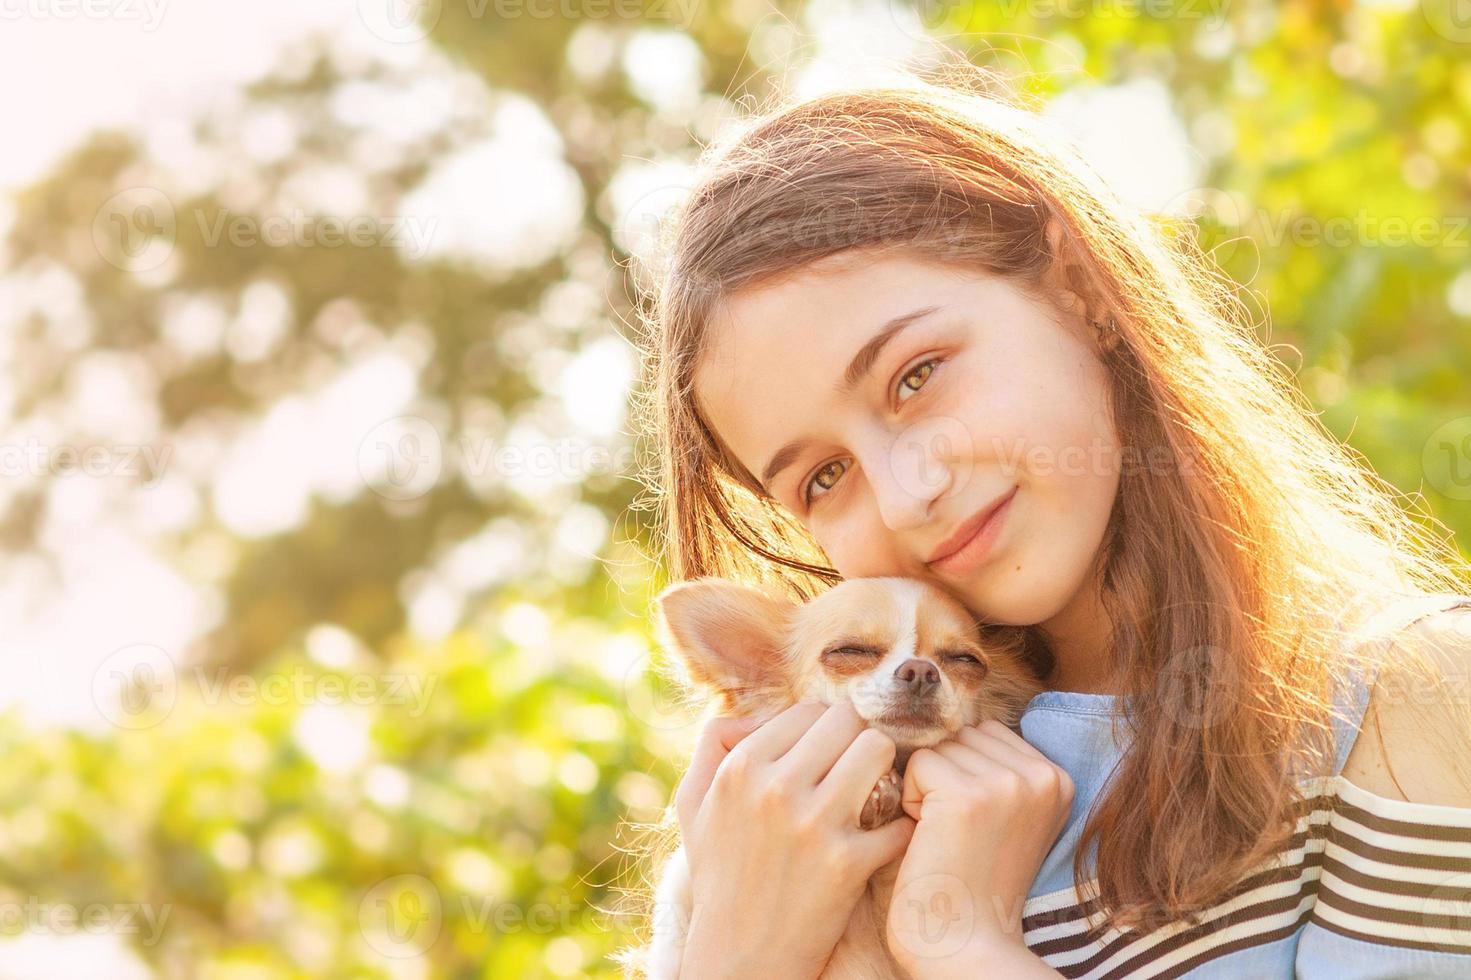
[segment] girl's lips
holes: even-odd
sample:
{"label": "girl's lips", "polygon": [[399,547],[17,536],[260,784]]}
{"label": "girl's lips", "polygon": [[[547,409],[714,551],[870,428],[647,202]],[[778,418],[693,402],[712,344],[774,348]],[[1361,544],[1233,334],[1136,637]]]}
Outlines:
{"label": "girl's lips", "polygon": [[928,563],[933,570],[952,574],[970,572],[986,558],[1008,515],[1010,505],[1018,490],[1013,487],[972,535],[959,549],[937,560]]}

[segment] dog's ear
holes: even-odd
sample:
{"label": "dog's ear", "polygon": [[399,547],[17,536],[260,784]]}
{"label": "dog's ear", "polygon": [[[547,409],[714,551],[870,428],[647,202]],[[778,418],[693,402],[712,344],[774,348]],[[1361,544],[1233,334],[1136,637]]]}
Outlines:
{"label": "dog's ear", "polygon": [[708,576],[669,586],[656,599],[667,647],[681,661],[690,680],[717,695],[722,713],[742,715],[766,714],[792,703],[789,672],[782,646],[798,604],[724,578]]}

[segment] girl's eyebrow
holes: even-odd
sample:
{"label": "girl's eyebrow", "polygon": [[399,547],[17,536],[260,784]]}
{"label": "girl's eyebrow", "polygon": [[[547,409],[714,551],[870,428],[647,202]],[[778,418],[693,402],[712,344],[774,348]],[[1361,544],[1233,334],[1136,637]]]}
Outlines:
{"label": "girl's eyebrow", "polygon": [[938,310],[938,305],[918,309],[891,319],[856,353],[844,373],[843,381],[835,389],[838,394],[848,394],[860,383],[877,361],[887,343],[914,322]]}
{"label": "girl's eyebrow", "polygon": [[[933,305],[917,309],[893,318],[883,325],[855,354],[834,390],[838,394],[848,394],[864,379],[877,361],[886,345],[907,327],[926,316],[937,311],[940,307]],[[809,439],[797,439],[785,444],[773,455],[761,474],[760,483],[768,495],[774,496],[769,489],[772,479],[795,460],[811,444]]]}

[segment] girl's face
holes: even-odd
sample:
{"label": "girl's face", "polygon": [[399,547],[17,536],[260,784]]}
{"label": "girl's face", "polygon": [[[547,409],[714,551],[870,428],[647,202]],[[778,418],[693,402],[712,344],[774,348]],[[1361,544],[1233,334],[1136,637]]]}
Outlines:
{"label": "girl's face", "polygon": [[[729,298],[712,325],[711,344],[695,372],[695,392],[707,420],[742,464],[807,528],[843,577],[906,576],[930,581],[951,592],[981,618],[1009,625],[1043,624],[1065,612],[1083,589],[1114,503],[1119,477],[1117,440],[1107,401],[1107,379],[1091,325],[1032,298],[1003,278],[902,253],[849,250],[807,265],[781,281],[752,287]],[[930,558],[964,523],[1015,490],[986,532],[948,562],[931,564]]]}

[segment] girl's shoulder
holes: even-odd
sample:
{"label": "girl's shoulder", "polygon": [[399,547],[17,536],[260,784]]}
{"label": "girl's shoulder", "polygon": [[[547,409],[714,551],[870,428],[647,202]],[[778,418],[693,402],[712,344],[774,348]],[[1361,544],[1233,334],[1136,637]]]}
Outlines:
{"label": "girl's shoulder", "polygon": [[[1341,776],[1359,788],[1388,800],[1438,806],[1471,807],[1471,595],[1422,595],[1398,604],[1387,629],[1379,631],[1389,639],[1378,667],[1359,693],[1359,701],[1365,709],[1341,765]],[[1430,671],[1411,666],[1412,662],[1393,655],[1397,649],[1408,649],[1407,640],[1426,655],[1422,662]]]}

